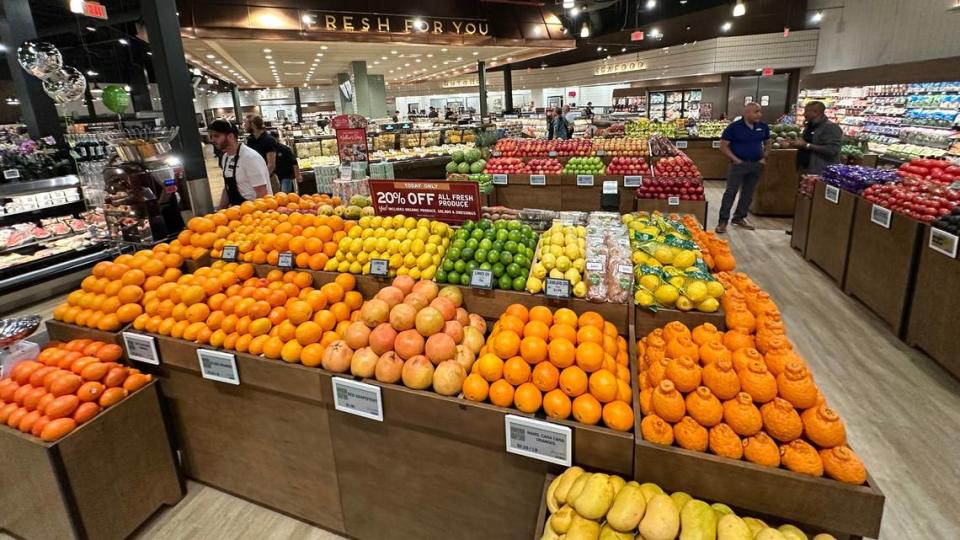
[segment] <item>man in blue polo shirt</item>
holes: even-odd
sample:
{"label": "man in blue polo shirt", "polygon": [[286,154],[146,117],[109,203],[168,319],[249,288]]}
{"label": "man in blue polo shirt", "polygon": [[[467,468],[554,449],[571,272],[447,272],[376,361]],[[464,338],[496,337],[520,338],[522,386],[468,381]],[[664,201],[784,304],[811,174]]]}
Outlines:
{"label": "man in blue polo shirt", "polygon": [[761,107],[756,103],[751,102],[745,106],[741,118],[727,126],[721,137],[720,150],[731,162],[728,174],[726,188],[723,194],[716,233],[725,233],[730,219],[730,212],[739,191],[739,197],[732,223],[751,231],[756,228],[745,220],[756,188],[762,174],[766,155],[771,145],[768,125],[760,120],[762,116]]}

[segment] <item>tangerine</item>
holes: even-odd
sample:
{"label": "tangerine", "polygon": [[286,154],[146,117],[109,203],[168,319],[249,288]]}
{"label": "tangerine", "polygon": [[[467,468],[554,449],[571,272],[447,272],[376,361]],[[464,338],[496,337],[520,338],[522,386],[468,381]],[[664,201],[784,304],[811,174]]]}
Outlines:
{"label": "tangerine", "polygon": [[602,407],[600,403],[596,398],[589,394],[582,394],[574,399],[572,405],[572,413],[575,419],[583,424],[594,425],[600,421],[602,414]]}
{"label": "tangerine", "polygon": [[472,373],[466,377],[462,386],[462,391],[465,398],[472,401],[481,402],[487,399],[489,391],[489,383],[480,374]]}

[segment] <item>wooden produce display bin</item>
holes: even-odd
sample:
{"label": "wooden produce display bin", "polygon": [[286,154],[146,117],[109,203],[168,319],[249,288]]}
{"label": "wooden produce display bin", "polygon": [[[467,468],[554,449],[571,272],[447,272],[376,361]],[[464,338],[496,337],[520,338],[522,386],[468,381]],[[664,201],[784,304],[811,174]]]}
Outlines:
{"label": "wooden produce display bin", "polygon": [[799,252],[800,256],[806,256],[807,242],[809,231],[812,203],[813,199],[798,191],[796,194],[791,240],[791,247]]}
{"label": "wooden produce display bin", "polygon": [[916,271],[916,280],[912,299],[909,310],[908,325],[906,340],[910,345],[920,348],[933,358],[955,377],[960,378],[960,354],[958,348],[956,321],[947,315],[944,300],[960,298],[960,261],[930,247],[930,239],[934,229],[924,225],[921,241],[920,255]]}
{"label": "wooden produce display bin", "polygon": [[561,210],[561,175],[545,175],[545,185],[530,185],[529,174],[510,174],[506,185],[494,185],[494,193],[491,199],[497,205],[515,209],[534,208],[557,211]]}
{"label": "wooden produce display bin", "polygon": [[210,266],[217,259],[213,259],[210,254],[208,249],[207,252],[197,259],[185,259],[182,266],[183,273],[194,273],[197,269]]}
{"label": "wooden produce display bin", "polygon": [[109,332],[68,323],[51,319],[45,321],[46,330],[50,341],[60,341],[64,342],[76,339],[89,339],[106,343],[115,344],[119,345],[123,348],[122,330],[118,332]]}
{"label": "wooden produce display bin", "polygon": [[868,475],[867,485],[857,486],[833,480],[796,473],[785,469],[768,467],[677,447],[652,444],[641,438],[638,417],[634,477],[639,482],[654,482],[667,492],[684,491],[695,497],[724,503],[753,513],[774,516],[788,522],[847,535],[877,538],[879,534],[885,497],[873,479]]}
{"label": "wooden produce display bin", "polygon": [[681,140],[677,143],[686,142],[687,146],[680,149],[686,153],[694,163],[700,171],[705,180],[722,180],[727,177],[729,165],[729,160],[719,151],[719,145],[714,146],[714,143],[719,143],[719,139],[696,139],[685,141]]}
{"label": "wooden produce display bin", "polygon": [[203,379],[198,362],[196,344],[155,334],[161,362],[159,366],[142,365],[143,369],[157,375],[168,406],[185,474],[199,481],[277,511],[340,533],[345,532],[329,422],[330,386],[323,384],[320,370],[235,352],[240,384],[235,385]]}
{"label": "wooden produce display bin", "polygon": [[844,291],[855,297],[876,314],[900,337],[905,331],[906,317],[915,278],[923,224],[899,213],[891,213],[889,229],[870,220],[874,204],[861,198],[857,204],[850,243]]}
{"label": "wooden produce display bin", "polygon": [[129,536],[163,506],[177,504],[185,494],[160,407],[157,384],[150,383],[58,441],[49,443],[5,426],[0,427],[0,454],[3,458],[0,474],[0,529],[22,538],[122,539]]}
{"label": "wooden produce display bin", "polygon": [[605,175],[597,174],[588,176],[593,176],[593,185],[589,186],[579,186],[577,183],[577,175],[571,174],[561,174],[561,211],[577,211],[586,212],[599,210],[601,208],[602,182],[606,179]]}
{"label": "wooden produce display bin", "polygon": [[700,201],[688,200],[681,200],[675,205],[670,205],[668,199],[645,199],[635,198],[635,210],[639,211],[652,212],[658,211],[664,214],[669,214],[673,213],[682,214],[691,214],[698,220],[703,228],[707,229],[708,209],[708,202],[705,200]]}
{"label": "wooden produce display bin", "polygon": [[788,217],[792,216],[795,208],[795,195],[798,189],[799,181],[799,174],[796,168],[796,149],[778,149],[770,151],[766,159],[766,164],[749,210],[754,214],[762,216],[775,216]]}
{"label": "wooden produce display bin", "polygon": [[656,329],[660,328],[673,321],[679,321],[691,329],[705,323],[710,323],[722,331],[726,330],[725,316],[722,307],[712,314],[693,310],[687,312],[669,308],[660,308],[655,312],[639,306],[634,309],[634,322],[633,326],[638,340]]}
{"label": "wooden produce display bin", "polygon": [[839,196],[836,203],[826,199],[826,184],[818,180],[813,196],[806,245],[806,259],[812,262],[834,280],[837,285],[842,287],[847,269],[847,262],[855,211],[859,198],[852,193],[839,188]]}

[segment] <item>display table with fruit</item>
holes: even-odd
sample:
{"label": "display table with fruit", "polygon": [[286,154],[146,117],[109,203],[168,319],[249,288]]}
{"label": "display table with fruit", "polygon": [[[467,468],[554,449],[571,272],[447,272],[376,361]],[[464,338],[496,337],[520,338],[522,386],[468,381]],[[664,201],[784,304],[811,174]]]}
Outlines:
{"label": "display table with fruit", "polygon": [[[954,251],[960,229],[957,219],[951,223],[939,222],[931,226],[924,226],[921,236],[919,260],[917,264],[915,286],[909,309],[909,319],[906,337],[907,344],[920,348],[956,377],[960,379],[960,357],[957,352],[956,322],[944,316],[945,299],[960,297],[960,263]],[[955,216],[960,216],[960,212],[955,211]]]}
{"label": "display table with fruit", "polygon": [[161,410],[157,384],[148,383],[89,421],[53,442],[53,428],[61,429],[56,422],[69,423],[71,419],[48,420],[49,434],[42,439],[4,425],[0,427],[0,450],[4,464],[0,469],[0,507],[0,529],[21,538],[126,538],[163,507],[176,505],[185,494]]}
{"label": "display table with fruit", "polygon": [[767,156],[763,172],[754,195],[750,210],[754,214],[764,216],[772,216],[789,217],[793,215],[795,204],[795,197],[798,186],[799,176],[796,167],[796,158],[797,150],[793,149],[770,150]]}

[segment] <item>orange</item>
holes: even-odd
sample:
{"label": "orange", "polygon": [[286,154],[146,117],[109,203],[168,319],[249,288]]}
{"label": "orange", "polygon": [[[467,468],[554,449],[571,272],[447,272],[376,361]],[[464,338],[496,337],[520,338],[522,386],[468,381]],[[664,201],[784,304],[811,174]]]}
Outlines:
{"label": "orange", "polygon": [[566,324],[576,329],[578,325],[578,318],[575,312],[568,308],[561,308],[554,312],[553,320],[554,324]]}
{"label": "orange", "polygon": [[503,407],[510,407],[514,402],[514,387],[504,380],[500,379],[491,384],[488,392],[490,401],[495,405]]}
{"label": "orange", "polygon": [[147,276],[141,269],[130,269],[123,273],[120,279],[123,285],[134,285],[141,286],[145,281]]}
{"label": "orange", "polygon": [[227,334],[221,329],[216,329],[211,335],[209,339],[209,344],[214,347],[218,348],[223,346],[227,338]]}
{"label": "orange", "polygon": [[242,353],[249,351],[249,346],[254,338],[248,334],[244,334],[239,336],[236,340],[234,347],[234,351],[235,350]]}
{"label": "orange", "polygon": [[578,319],[578,325],[581,329],[586,326],[592,326],[599,330],[603,331],[605,322],[602,316],[596,312],[592,311],[583,312]]}
{"label": "orange", "polygon": [[300,300],[292,301],[287,308],[287,317],[290,322],[295,325],[298,325],[311,319],[313,315],[313,309],[308,302]]}
{"label": "orange", "polygon": [[297,272],[294,277],[292,281],[293,284],[300,288],[308,287],[313,285],[313,277],[310,273],[306,272]]}
{"label": "orange", "polygon": [[150,291],[155,290],[166,282],[164,278],[160,276],[149,276],[142,287],[146,291]]}
{"label": "orange", "polygon": [[586,342],[577,346],[576,351],[576,364],[585,371],[591,373],[601,368],[604,358],[604,353],[601,346],[592,342]]}
{"label": "orange", "polygon": [[263,347],[263,355],[272,359],[279,359],[283,348],[285,344],[279,337],[269,337]]}
{"label": "orange", "polygon": [[571,403],[570,398],[559,389],[555,389],[548,392],[543,398],[542,405],[545,412],[550,418],[564,419],[568,418],[571,412]]}
{"label": "orange", "polygon": [[360,292],[351,290],[346,292],[344,298],[344,302],[351,310],[355,310],[360,309],[363,303],[363,297]]}
{"label": "orange", "polygon": [[127,324],[135,320],[142,312],[142,308],[139,304],[133,303],[127,303],[119,307],[116,312],[118,318],[121,323]]}
{"label": "orange", "polygon": [[191,285],[182,290],[180,294],[180,301],[189,306],[204,301],[206,294],[204,288],[198,285]]}
{"label": "orange", "polygon": [[273,325],[277,325],[287,320],[286,309],[283,307],[276,307],[271,310],[267,318]]}
{"label": "orange", "polygon": [[627,404],[622,401],[613,401],[603,406],[602,415],[603,421],[606,426],[617,431],[629,431],[633,428],[634,420],[634,414],[632,408]]}
{"label": "orange", "polygon": [[174,338],[178,339],[182,338],[184,332],[190,323],[186,320],[182,320],[175,323],[170,331],[170,336]]}
{"label": "orange", "polygon": [[520,338],[514,331],[506,330],[501,330],[493,339],[493,351],[502,359],[506,359],[517,355],[520,347]]}
{"label": "orange", "polygon": [[159,328],[159,326],[162,322],[163,318],[156,316],[152,316],[147,322],[145,329],[149,332],[156,333]]}
{"label": "orange", "polygon": [[121,323],[117,315],[113,313],[107,313],[99,319],[96,326],[99,330],[111,332],[115,332],[121,328]]}
{"label": "orange", "polygon": [[337,322],[336,316],[329,310],[324,309],[317,312],[313,320],[321,326],[324,331],[329,331],[333,329]]}
{"label": "orange", "polygon": [[328,283],[322,286],[320,290],[326,294],[327,298],[330,303],[334,303],[338,302],[342,300],[345,293],[342,287],[338,284],[334,282],[335,283]]}
{"label": "orange", "polygon": [[133,303],[137,303],[143,298],[144,292],[138,285],[125,285],[118,291],[117,296],[123,304]]}
{"label": "orange", "polygon": [[269,333],[272,327],[272,325],[267,318],[259,318],[250,322],[248,332],[255,337]]}
{"label": "orange", "polygon": [[566,394],[571,397],[576,397],[581,395],[587,391],[588,383],[588,378],[585,372],[577,366],[571,366],[562,370],[558,380],[560,389]]}
{"label": "orange", "polygon": [[593,425],[598,423],[601,418],[602,412],[602,406],[596,398],[589,394],[583,394],[574,399],[572,405],[572,413],[575,419],[584,424]]}
{"label": "orange", "polygon": [[271,337],[267,335],[261,335],[252,338],[249,343],[247,350],[250,354],[257,355],[263,354],[264,347],[267,342]]}
{"label": "orange", "polygon": [[283,346],[280,353],[280,357],[284,362],[293,363],[299,362],[303,347],[296,340],[286,342]]}
{"label": "orange", "polygon": [[511,331],[519,335],[522,334],[524,326],[524,321],[516,316],[508,314],[504,314],[499,318],[499,323],[501,330],[506,330]]}
{"label": "orange", "polygon": [[603,334],[602,343],[603,348],[605,353],[612,355],[617,355],[619,351],[617,344],[617,340],[615,338],[605,334]]}
{"label": "orange", "polygon": [[477,361],[478,373],[489,382],[493,382],[499,380],[503,377],[504,363],[496,354],[488,353],[481,356]]}
{"label": "orange", "polygon": [[328,346],[334,342],[340,340],[341,336],[335,332],[331,331],[326,331],[321,339],[320,344],[324,347]]}
{"label": "orange", "polygon": [[537,364],[547,359],[548,353],[548,344],[540,337],[531,336],[522,338],[520,346],[520,354],[525,361],[531,364]]}
{"label": "orange", "polygon": [[508,306],[504,312],[505,315],[511,315],[518,318],[525,324],[529,321],[529,313],[527,308],[521,304],[516,304],[516,303]]}
{"label": "orange", "polygon": [[476,373],[469,374],[462,385],[462,391],[465,398],[472,401],[481,402],[487,399],[489,388],[489,383],[480,375]]}
{"label": "orange", "polygon": [[340,273],[333,281],[340,286],[344,291],[353,291],[356,285],[356,281],[355,277],[351,274],[345,273]]}
{"label": "orange", "polygon": [[560,373],[556,366],[549,362],[540,362],[533,369],[531,382],[544,392],[548,392],[554,390],[557,386]]}
{"label": "orange", "polygon": [[549,331],[549,340],[551,341],[562,338],[566,339],[572,343],[576,343],[577,339],[577,331],[572,326],[564,324],[554,324]]}
{"label": "orange", "polygon": [[516,386],[528,382],[532,370],[529,364],[520,357],[512,357],[505,362],[503,366],[503,378],[512,385]]}
{"label": "orange", "polygon": [[329,310],[333,313],[336,318],[338,322],[346,321],[349,319],[351,312],[350,308],[343,302],[338,302],[330,306]]}
{"label": "orange", "polygon": [[251,306],[248,315],[253,319],[267,317],[271,311],[273,307],[269,303],[264,300],[258,300]]}
{"label": "orange", "polygon": [[548,348],[548,356],[551,363],[557,367],[562,369],[570,366],[574,363],[576,350],[572,342],[565,338],[558,338],[550,341]]}
{"label": "orange", "polygon": [[295,338],[303,347],[317,342],[322,338],[323,330],[320,325],[312,321],[307,321],[297,326],[295,332]]}
{"label": "orange", "polygon": [[275,335],[285,342],[296,339],[296,333],[298,326],[293,324],[288,320],[273,328],[276,332],[275,334],[271,333],[271,335]]}
{"label": "orange", "polygon": [[549,338],[549,326],[543,322],[538,320],[532,320],[526,324],[523,329],[523,334],[524,338],[533,337],[538,337],[545,341]]}
{"label": "orange", "polygon": [[166,267],[162,261],[157,259],[148,259],[139,267],[147,277],[160,276],[166,269]]}
{"label": "orange", "polygon": [[611,337],[615,338],[619,337],[617,328],[614,324],[608,321],[604,321],[603,328],[604,335],[607,335]]}
{"label": "orange", "polygon": [[619,389],[616,376],[606,369],[601,369],[592,373],[589,378],[589,391],[599,402],[606,403],[616,400]]}
{"label": "orange", "polygon": [[599,345],[603,345],[603,334],[601,330],[593,326],[587,326],[583,327],[580,327],[577,333],[577,344],[594,343]]}
{"label": "orange", "polygon": [[203,322],[210,316],[210,309],[206,304],[198,303],[189,307],[186,312],[186,319],[192,323]]}
{"label": "orange", "polygon": [[539,389],[531,383],[527,382],[522,384],[516,388],[514,395],[514,404],[516,408],[524,412],[533,413],[539,411],[542,403],[542,395]]}
{"label": "orange", "polygon": [[631,388],[628,382],[618,377],[617,381],[618,387],[617,395],[616,399],[624,402],[630,404],[632,400],[631,399]]}
{"label": "orange", "polygon": [[322,358],[325,348],[321,345],[317,343],[314,343],[303,347],[300,353],[300,361],[303,365],[311,367],[317,366],[321,364]]}
{"label": "orange", "polygon": [[539,321],[549,326],[553,324],[553,314],[549,308],[545,306],[536,306],[529,309],[529,321]]}

